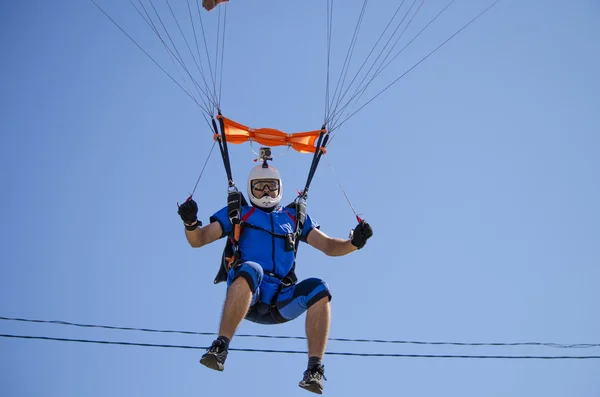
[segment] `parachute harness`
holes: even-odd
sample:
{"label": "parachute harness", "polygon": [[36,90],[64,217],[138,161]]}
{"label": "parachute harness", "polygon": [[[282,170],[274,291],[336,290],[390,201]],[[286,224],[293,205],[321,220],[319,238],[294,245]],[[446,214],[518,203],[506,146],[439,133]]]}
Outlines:
{"label": "parachute harness", "polygon": [[[253,129],[223,117],[220,110],[216,118],[220,125],[213,118],[212,123],[214,140],[218,143],[228,182],[228,188],[227,213],[233,229],[229,235],[223,255],[221,266],[214,282],[215,284],[226,281],[228,271],[239,262],[241,254],[239,248],[239,240],[244,227],[263,230],[275,237],[285,239],[286,250],[294,252],[295,258],[306,217],[306,204],[309,188],[319,163],[321,157],[326,151],[325,146],[330,138],[324,124],[320,130],[289,134],[278,130],[265,128]],[[314,153],[304,189],[299,193],[295,200],[284,208],[295,224],[294,232],[283,235],[258,227],[246,222],[253,210],[241,217],[242,207],[248,205],[243,195],[238,189],[233,180],[227,143],[242,143],[246,141],[253,141],[271,146],[287,146],[303,153]],[[294,273],[295,263],[289,274],[282,278],[275,274],[269,274],[280,279],[283,284],[294,284],[297,280]],[[263,167],[268,160],[272,160],[270,148],[261,148],[259,157],[263,160]],[[295,208],[296,216],[292,216],[285,208]]]}

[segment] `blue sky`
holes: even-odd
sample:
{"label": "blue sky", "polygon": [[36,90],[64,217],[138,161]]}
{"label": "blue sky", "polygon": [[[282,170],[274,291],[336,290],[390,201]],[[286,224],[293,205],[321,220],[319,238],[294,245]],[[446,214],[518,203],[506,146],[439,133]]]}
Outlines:
{"label": "blue sky", "polygon": [[[599,172],[600,144],[599,7],[596,1],[503,1],[341,127],[313,181],[307,209],[329,235],[345,237],[356,221],[329,167],[329,161],[357,211],[372,224],[375,234],[365,249],[343,258],[329,258],[305,245],[298,251],[298,277],[320,277],[327,281],[333,293],[331,337],[397,339],[427,341],[600,343],[600,322],[597,313],[600,248]],[[0,255],[0,316],[137,327],[216,332],[225,288],[212,285],[223,242],[197,250],[188,247],[175,206],[191,192],[213,141],[199,108],[89,1],[66,0],[50,2],[36,0],[0,4],[1,71],[0,146],[2,233]],[[308,395],[297,386],[307,362],[303,355],[232,352],[222,374],[197,364],[202,351],[0,339],[0,389],[5,396],[208,395]],[[323,120],[326,68],[325,3],[232,1],[228,6],[222,101],[223,114],[248,125],[298,131],[320,128]],[[327,395],[494,396],[599,396],[598,360],[485,360],[325,356]],[[491,2],[459,0],[374,81],[374,92],[386,86]],[[211,337],[152,334],[0,321],[0,333],[169,344],[209,345]],[[570,350],[536,347],[472,347],[351,344],[331,341],[327,350],[411,354],[527,355],[599,355],[600,348]],[[125,1],[97,1],[165,67],[172,65],[158,41]],[[335,2],[330,75],[337,78],[362,1]],[[225,204],[226,179],[216,150],[195,192],[203,221]],[[381,1],[368,6],[351,70],[356,70],[398,2]],[[304,183],[311,157],[292,152],[274,160],[285,180],[284,201],[291,201]],[[231,147],[234,178],[243,189],[254,156],[248,145]],[[231,347],[305,350],[304,341],[234,338]],[[274,328],[244,322],[238,332],[277,335],[304,335],[304,318]],[[446,2],[426,0],[406,37],[412,37]]]}

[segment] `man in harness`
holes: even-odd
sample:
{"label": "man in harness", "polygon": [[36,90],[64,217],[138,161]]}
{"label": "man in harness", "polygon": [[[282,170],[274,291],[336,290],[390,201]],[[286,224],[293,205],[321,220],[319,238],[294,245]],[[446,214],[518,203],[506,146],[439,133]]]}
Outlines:
{"label": "man in harness", "polygon": [[[323,388],[324,369],[322,362],[329,331],[331,295],[327,284],[319,278],[311,278],[298,282],[294,273],[296,252],[299,241],[305,242],[329,256],[339,256],[348,254],[364,246],[373,233],[371,226],[362,220],[353,231],[350,240],[329,237],[319,229],[319,225],[306,213],[303,206],[292,205],[285,207],[279,206],[282,196],[282,181],[276,168],[263,159],[263,163],[253,168],[248,177],[247,193],[252,205],[246,205],[244,198],[237,202],[230,197],[229,204],[211,216],[209,224],[203,227],[197,216],[198,206],[191,198],[181,205],[178,212],[184,223],[187,240],[192,247],[201,247],[224,237],[229,238],[221,270],[214,283],[227,280],[227,292],[218,337],[200,360],[202,364],[212,369],[223,371],[230,341],[243,319],[263,324],[277,324],[293,320],[306,311],[306,332],[309,359],[307,369],[299,386],[321,395]],[[237,211],[237,217],[230,216]],[[240,231],[236,233],[236,223]]]}

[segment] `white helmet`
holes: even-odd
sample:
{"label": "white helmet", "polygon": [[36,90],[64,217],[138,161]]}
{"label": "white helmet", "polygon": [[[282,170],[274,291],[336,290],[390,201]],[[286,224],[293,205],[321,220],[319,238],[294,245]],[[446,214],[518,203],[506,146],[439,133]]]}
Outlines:
{"label": "white helmet", "polygon": [[[250,173],[248,179],[248,184],[247,188],[249,197],[251,201],[255,206],[267,209],[276,207],[279,203],[282,197],[282,182],[278,170],[265,162],[264,163],[253,168]],[[262,193],[259,197],[255,196],[253,187],[254,188],[258,182],[270,182],[272,183],[267,183],[261,188]],[[265,192],[265,187],[269,187],[269,192]]]}

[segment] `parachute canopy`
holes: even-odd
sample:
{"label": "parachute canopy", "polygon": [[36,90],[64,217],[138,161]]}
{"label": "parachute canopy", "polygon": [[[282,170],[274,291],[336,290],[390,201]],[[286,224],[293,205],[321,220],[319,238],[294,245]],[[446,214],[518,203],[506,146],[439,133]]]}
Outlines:
{"label": "parachute canopy", "polygon": [[202,0],[202,5],[207,11],[211,11],[213,9],[220,3],[228,2],[230,0]]}
{"label": "parachute canopy", "polygon": [[[228,143],[237,144],[241,144],[248,141],[254,141],[269,147],[278,146],[288,146],[301,153],[314,153],[316,149],[315,143],[321,134],[326,132],[326,130],[317,130],[305,132],[290,133],[286,133],[276,129],[266,128],[253,129],[229,119],[219,114],[217,118],[223,122],[225,136]],[[218,138],[217,134],[214,139]],[[326,150],[321,148],[323,152]]]}

